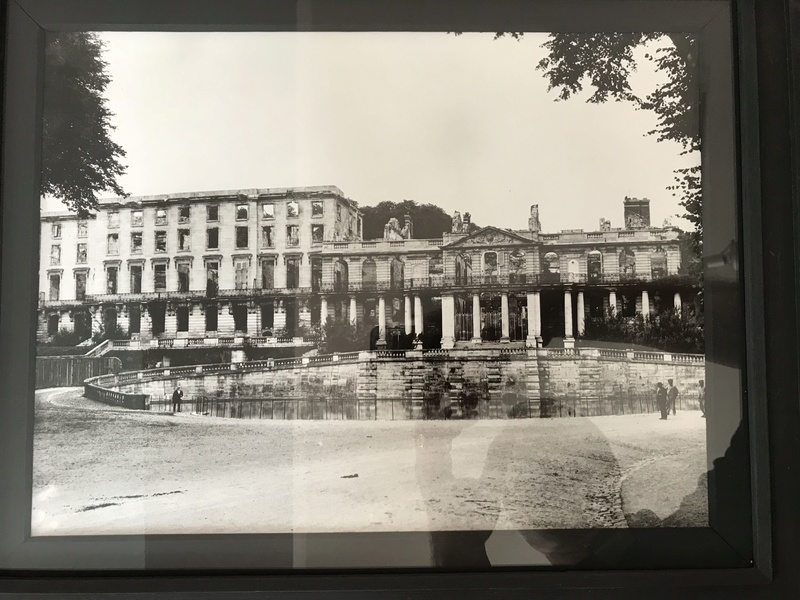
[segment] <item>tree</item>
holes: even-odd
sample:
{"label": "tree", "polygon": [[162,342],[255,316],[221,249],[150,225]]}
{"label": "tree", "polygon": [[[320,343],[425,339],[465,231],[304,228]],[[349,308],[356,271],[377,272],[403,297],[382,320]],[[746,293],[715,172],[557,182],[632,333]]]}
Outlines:
{"label": "tree", "polygon": [[[391,218],[396,218],[402,228],[406,213],[412,217],[414,230],[413,237],[417,239],[436,238],[441,238],[443,233],[451,231],[452,219],[441,207],[431,204],[419,204],[413,200],[405,200],[397,203],[389,201],[381,202],[374,207],[366,206],[361,208],[363,215],[363,239],[379,239],[383,237],[384,227]],[[474,224],[471,228],[473,230],[477,228]]]}
{"label": "tree", "polygon": [[[697,59],[697,41],[691,34],[679,33],[666,34],[652,33],[555,33],[542,46],[550,52],[537,66],[549,81],[548,91],[557,90],[559,100],[567,100],[584,89],[585,84],[593,90],[587,102],[600,103],[610,100],[631,102],[637,109],[653,111],[657,119],[657,126],[646,134],[656,136],[659,141],[674,141],[681,145],[683,154],[700,152],[699,93]],[[696,226],[690,241],[699,256],[702,245],[702,199],[699,165],[675,170],[675,184],[670,188],[680,201],[685,212],[682,216]],[[666,79],[642,98],[633,93],[629,79],[637,67],[634,51],[652,42],[657,42],[657,49],[644,55]],[[510,34],[518,39],[520,34]]]}
{"label": "tree", "polygon": [[45,76],[43,110],[42,169],[41,195],[58,197],[73,211],[84,217],[98,207],[97,193],[108,189],[121,197],[127,195],[116,179],[124,173],[125,167],[118,161],[126,155],[124,150],[110,138],[110,133],[115,129],[110,120],[113,115],[108,109],[103,95],[111,79],[105,72],[106,65],[101,56],[103,45],[95,33],[69,32],[48,35],[45,51]]}

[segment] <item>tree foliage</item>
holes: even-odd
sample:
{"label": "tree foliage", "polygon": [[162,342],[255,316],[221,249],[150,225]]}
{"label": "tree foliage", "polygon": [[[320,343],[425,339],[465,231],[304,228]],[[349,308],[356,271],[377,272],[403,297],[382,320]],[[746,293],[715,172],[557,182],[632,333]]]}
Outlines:
{"label": "tree foliage", "polygon": [[102,55],[102,43],[96,34],[83,32],[68,32],[48,35],[45,51],[45,75],[43,109],[42,166],[42,195],[58,197],[73,211],[84,216],[97,207],[97,193],[108,190],[120,196],[126,195],[117,180],[126,168],[119,162],[125,155],[124,150],[110,138],[110,134],[114,129],[111,120],[112,114],[107,107],[104,93],[110,81]]}
{"label": "tree foliage", "polygon": [[[413,200],[404,200],[400,202],[383,201],[375,206],[367,206],[361,207],[363,214],[363,239],[379,239],[383,237],[384,227],[391,218],[396,218],[402,228],[406,213],[412,217],[414,231],[413,235],[415,239],[440,238],[443,233],[451,231],[452,219],[442,208],[433,204],[419,204]],[[472,229],[478,228],[474,223]]]}
{"label": "tree foliage", "polygon": [[[655,33],[605,33],[552,33],[542,46],[550,52],[537,66],[549,81],[548,91],[558,91],[558,100],[566,100],[583,91],[585,85],[592,90],[587,102],[599,103],[611,100],[631,102],[637,109],[651,111],[656,115],[657,125],[646,134],[656,136],[659,141],[672,141],[681,145],[683,154],[699,152],[701,146],[699,114],[699,89],[697,62],[697,41],[693,35],[682,33],[665,34]],[[679,199],[685,213],[681,215],[694,225],[693,243],[699,252],[702,242],[702,202],[699,166],[675,170],[675,184],[669,188]],[[654,65],[656,71],[664,76],[662,81],[644,96],[636,95],[630,85],[630,76],[637,68],[635,50],[651,42],[656,42],[656,51],[645,53],[645,57]]]}
{"label": "tree foliage", "polygon": [[319,348],[320,353],[325,354],[340,352],[367,351],[370,347],[370,341],[371,327],[367,327],[363,323],[356,326],[352,325],[349,321],[336,321],[329,318],[323,328],[323,333]]}
{"label": "tree foliage", "polygon": [[611,314],[586,320],[584,338],[615,342],[620,342],[639,345],[670,352],[704,353],[704,318],[702,312],[693,310],[688,306],[681,311],[671,310],[650,316],[647,320],[640,314],[630,317],[625,317],[618,313]]}

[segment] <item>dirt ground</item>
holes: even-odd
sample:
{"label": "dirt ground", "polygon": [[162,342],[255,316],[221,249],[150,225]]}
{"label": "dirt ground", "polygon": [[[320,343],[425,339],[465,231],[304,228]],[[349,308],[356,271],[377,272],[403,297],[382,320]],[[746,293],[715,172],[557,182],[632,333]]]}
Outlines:
{"label": "dirt ground", "polygon": [[113,408],[82,398],[80,388],[38,391],[35,420],[32,535],[414,531],[491,530],[645,526],[703,526],[707,525],[705,426],[699,412],[687,411],[662,422],[656,414],[584,418],[465,421],[244,421],[187,414],[158,414]]}

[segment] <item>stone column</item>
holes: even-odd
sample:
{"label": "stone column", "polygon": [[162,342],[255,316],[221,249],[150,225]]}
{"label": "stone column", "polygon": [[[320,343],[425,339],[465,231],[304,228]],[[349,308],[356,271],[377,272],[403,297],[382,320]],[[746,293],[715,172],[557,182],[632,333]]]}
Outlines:
{"label": "stone column", "polygon": [[585,309],[584,292],[579,290],[577,298],[577,332],[579,336],[583,335],[585,331]]}
{"label": "stone column", "polygon": [[422,334],[424,330],[424,317],[422,303],[420,296],[416,295],[414,298],[414,326],[415,334],[418,335]]}
{"label": "stone column", "polygon": [[534,314],[536,344],[537,348],[543,346],[542,331],[541,306],[541,296],[540,291],[535,291],[533,295],[535,303]]}
{"label": "stone column", "polygon": [[349,319],[350,323],[354,328],[357,324],[357,305],[355,296],[350,296],[349,315]]}
{"label": "stone column", "polygon": [[328,316],[328,302],[326,296],[321,296],[320,303],[320,325],[324,326],[326,324]]}
{"label": "stone column", "polygon": [[412,304],[410,295],[406,294],[404,297],[404,323],[405,333],[407,334],[411,332],[413,327],[412,318]]}
{"label": "stone column", "polygon": [[537,345],[536,339],[537,335],[536,321],[537,305],[537,300],[533,292],[528,292],[526,295],[527,301],[528,323],[528,331],[526,341],[526,347],[536,347]]}
{"label": "stone column", "polygon": [[642,314],[645,319],[649,318],[650,312],[649,294],[647,290],[643,290],[641,296],[642,310]]}
{"label": "stone column", "polygon": [[471,341],[473,343],[481,343],[481,318],[480,295],[476,293],[473,293],[472,298],[472,312],[473,334]]}
{"label": "stone column", "polygon": [[565,347],[574,347],[572,309],[572,299],[571,290],[565,290],[564,295],[564,324],[565,330],[564,339]]}
{"label": "stone column", "polygon": [[449,349],[454,348],[455,342],[455,304],[453,295],[442,295],[442,339],[441,343],[443,349]]}
{"label": "stone column", "polygon": [[674,307],[677,312],[680,313],[682,308],[682,299],[680,293],[681,292],[675,292],[674,295]]}
{"label": "stone column", "polygon": [[378,316],[379,338],[377,345],[379,347],[386,347],[386,322],[385,299],[382,295],[378,297]]}
{"label": "stone column", "polygon": [[615,290],[609,290],[609,309],[610,313],[614,314],[616,313],[617,299]]}
{"label": "stone column", "polygon": [[509,329],[509,317],[508,294],[505,292],[501,292],[501,309],[502,331],[502,336],[500,341],[507,344],[510,340]]}

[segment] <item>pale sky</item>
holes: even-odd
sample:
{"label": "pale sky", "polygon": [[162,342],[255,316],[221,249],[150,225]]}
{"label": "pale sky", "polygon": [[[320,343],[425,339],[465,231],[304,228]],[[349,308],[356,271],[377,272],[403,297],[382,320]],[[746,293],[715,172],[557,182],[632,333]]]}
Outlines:
{"label": "pale sky", "polygon": [[[624,103],[586,104],[586,95],[559,103],[536,65],[543,55],[544,34],[526,34],[522,41],[494,39],[492,34],[399,33],[162,33],[117,32],[101,34],[107,45],[105,56],[112,81],[107,91],[109,108],[114,112],[114,139],[127,150],[127,171],[120,183],[133,196],[224,189],[335,185],[361,205],[410,199],[472,214],[474,223],[524,230],[530,205],[538,202],[543,230],[596,229],[600,217],[610,218],[614,227],[622,226],[623,196],[650,197],[652,222],[658,226],[668,216],[676,226],[689,227],[674,215],[682,210],[666,187],[673,182],[673,169],[690,164],[678,145],[644,134],[655,126],[655,116]],[[634,92],[647,92],[658,78],[644,58],[634,78]]]}

